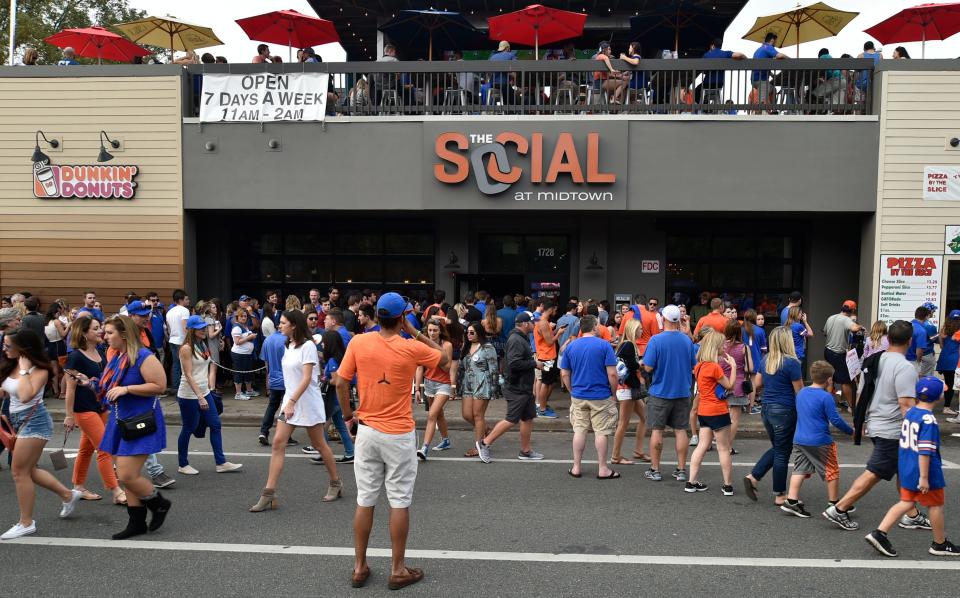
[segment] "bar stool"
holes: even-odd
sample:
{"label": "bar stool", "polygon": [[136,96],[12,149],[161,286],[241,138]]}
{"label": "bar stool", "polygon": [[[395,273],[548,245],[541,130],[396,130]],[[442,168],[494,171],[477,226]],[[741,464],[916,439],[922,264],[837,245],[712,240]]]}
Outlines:
{"label": "bar stool", "polygon": [[[777,94],[777,98],[776,103],[779,105],[786,106],[791,105],[795,106],[799,104],[797,90],[792,87],[781,87]],[[795,114],[799,112],[795,109],[791,110],[781,110],[782,114],[790,113]]]}
{"label": "bar stool", "polygon": [[467,103],[467,93],[465,90],[453,88],[449,88],[444,90],[444,98],[442,104],[445,107],[450,107],[450,110],[444,110],[441,114],[453,114],[458,112],[452,109],[455,106],[465,107]]}
{"label": "bar stool", "polygon": [[587,88],[586,103],[587,106],[602,105],[608,104],[608,100],[607,93],[603,90],[594,88],[592,85]]}
{"label": "bar stool", "polygon": [[650,98],[649,91],[645,88],[628,88],[625,100],[625,105],[633,104],[646,106],[650,106]]}
{"label": "bar stool", "polygon": [[[402,114],[402,104],[397,90],[393,89],[387,89],[382,92],[380,105],[381,109],[381,114]],[[389,107],[393,107],[393,109],[384,109]]]}
{"label": "bar stool", "polygon": [[722,89],[718,88],[703,88],[702,104],[723,104],[722,93]]}
{"label": "bar stool", "polygon": [[552,90],[553,94],[553,103],[555,106],[566,105],[572,106],[576,104],[575,90],[573,86],[568,85],[563,87],[558,87]]}
{"label": "bar stool", "polygon": [[504,106],[504,100],[502,90],[498,87],[492,87],[487,90],[485,105],[488,106]]}

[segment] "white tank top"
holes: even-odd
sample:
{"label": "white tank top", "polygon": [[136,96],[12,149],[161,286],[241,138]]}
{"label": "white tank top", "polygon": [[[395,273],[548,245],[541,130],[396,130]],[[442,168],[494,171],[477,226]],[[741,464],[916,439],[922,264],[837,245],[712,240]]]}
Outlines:
{"label": "white tank top", "polygon": [[[209,391],[209,386],[208,379],[209,373],[210,359],[201,357],[195,349],[192,353],[191,366],[191,370],[193,379],[205,398]],[[199,399],[189,384],[186,376],[181,376],[180,385],[177,394],[178,398],[189,399]],[[175,357],[179,360],[179,354]]]}
{"label": "white tank top", "polygon": [[54,343],[64,339],[56,325],[56,320],[51,320],[45,327],[45,334],[48,341]]}
{"label": "white tank top", "polygon": [[9,409],[11,413],[17,413],[33,407],[36,402],[42,402],[42,398],[44,391],[42,387],[33,398],[24,403],[18,395],[19,378],[15,379],[9,377],[4,380],[0,386],[10,396]]}

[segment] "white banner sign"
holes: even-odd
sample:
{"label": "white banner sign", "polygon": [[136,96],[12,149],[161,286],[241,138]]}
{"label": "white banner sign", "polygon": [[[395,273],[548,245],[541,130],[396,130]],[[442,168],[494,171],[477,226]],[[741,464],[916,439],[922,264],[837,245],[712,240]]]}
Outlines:
{"label": "white banner sign", "polygon": [[956,201],[960,200],[960,167],[954,166],[924,166],[923,200],[941,200]]}
{"label": "white banner sign", "polygon": [[200,120],[206,122],[223,122],[246,121],[260,122],[281,121],[323,121],[325,116],[329,73],[255,73],[243,75],[235,74],[204,74],[202,80],[202,91],[200,105]]}
{"label": "white banner sign", "polygon": [[[891,324],[895,320],[912,321],[916,308],[928,301],[941,306],[942,255],[925,256],[909,255],[882,255],[880,266],[879,295],[879,319]],[[935,324],[939,313],[930,320]]]}

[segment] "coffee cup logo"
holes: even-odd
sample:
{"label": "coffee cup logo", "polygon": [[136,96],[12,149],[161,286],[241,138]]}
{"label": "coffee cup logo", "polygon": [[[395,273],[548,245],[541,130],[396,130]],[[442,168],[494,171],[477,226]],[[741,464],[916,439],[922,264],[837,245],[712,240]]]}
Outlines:
{"label": "coffee cup logo", "polygon": [[48,161],[45,160],[34,164],[34,193],[37,198],[46,198],[57,197],[59,194],[59,185],[53,168],[50,166]]}

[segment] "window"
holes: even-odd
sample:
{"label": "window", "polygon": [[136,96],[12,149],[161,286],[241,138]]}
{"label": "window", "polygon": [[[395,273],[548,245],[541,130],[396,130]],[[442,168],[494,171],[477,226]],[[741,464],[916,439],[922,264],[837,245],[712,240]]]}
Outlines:
{"label": "window", "polygon": [[479,271],[485,273],[530,273],[545,274],[552,273],[569,274],[569,241],[567,236],[559,235],[482,235],[479,240]]}

